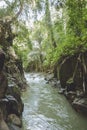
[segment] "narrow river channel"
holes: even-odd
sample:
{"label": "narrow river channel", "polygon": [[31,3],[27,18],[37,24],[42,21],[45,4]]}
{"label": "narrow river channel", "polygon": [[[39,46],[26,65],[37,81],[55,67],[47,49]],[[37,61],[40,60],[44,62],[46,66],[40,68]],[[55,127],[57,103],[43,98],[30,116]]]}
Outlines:
{"label": "narrow river channel", "polygon": [[87,118],[82,116],[74,110],[63,95],[58,94],[58,89],[56,88],[51,87],[48,83],[47,85],[46,82],[44,79],[44,75],[35,73],[31,73],[29,74],[25,74],[25,76],[30,87],[29,88],[28,87],[26,92],[24,92],[22,97],[24,104],[24,111],[23,116],[24,130],[87,130]]}

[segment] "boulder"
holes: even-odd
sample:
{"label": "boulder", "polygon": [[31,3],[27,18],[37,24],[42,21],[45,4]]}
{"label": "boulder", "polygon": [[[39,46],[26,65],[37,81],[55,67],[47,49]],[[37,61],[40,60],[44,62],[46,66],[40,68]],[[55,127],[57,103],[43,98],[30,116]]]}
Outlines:
{"label": "boulder", "polygon": [[61,89],[60,93],[63,93],[66,97],[72,104],[73,106],[76,110],[86,114],[87,112],[87,52],[81,52],[83,53],[79,53],[72,56],[68,56],[61,59],[59,63],[59,76],[62,89]]}
{"label": "boulder", "polygon": [[74,100],[72,104],[75,109],[80,112],[87,115],[87,98],[83,98],[85,97],[81,98],[77,98]]}
{"label": "boulder", "polygon": [[9,96],[5,96],[5,98],[0,99],[0,106],[2,110],[3,114],[3,118],[4,116],[6,120],[7,119],[7,115],[12,113],[20,115],[19,114],[18,107],[18,103],[16,99],[12,96],[8,95]]}
{"label": "boulder", "polygon": [[7,89],[8,84],[7,83],[7,78],[5,74],[6,73],[1,72],[3,71],[4,62],[5,58],[5,54],[4,54],[3,50],[0,49],[0,98],[4,97]]}
{"label": "boulder", "polygon": [[8,127],[9,125],[9,130],[25,130],[13,124],[10,124],[9,122]]}
{"label": "boulder", "polygon": [[5,74],[6,73],[0,72],[0,98],[3,98],[5,96],[8,86],[7,78]]}
{"label": "boulder", "polygon": [[6,108],[7,114],[12,114],[13,113],[19,115],[20,115],[18,109],[18,103],[16,99],[12,96],[8,95],[7,97],[6,95],[6,98],[8,101],[6,105]]}
{"label": "boulder", "polygon": [[5,55],[2,49],[0,49],[0,73],[2,71],[4,64],[5,59]]}
{"label": "boulder", "polygon": [[70,58],[66,58],[62,60],[59,64],[60,64],[59,67],[59,77],[62,88],[65,88],[68,80],[73,76],[73,73],[75,69],[76,61],[77,61],[76,58],[78,57],[68,57]]}
{"label": "boulder", "polygon": [[9,129],[6,123],[3,118],[3,112],[0,107],[0,130],[9,130]]}
{"label": "boulder", "polygon": [[23,109],[23,104],[21,99],[21,95],[20,92],[22,88],[26,88],[27,84],[25,78],[24,79],[24,74],[23,69],[22,62],[18,57],[15,52],[12,46],[13,42],[13,40],[15,36],[12,32],[10,21],[9,23],[8,20],[0,20],[0,45],[2,46],[3,50],[0,47],[0,130],[21,130],[22,123],[21,120]]}
{"label": "boulder", "polygon": [[[62,88],[67,88],[67,91],[75,91],[79,89],[82,89],[80,90],[84,91],[83,88],[83,81],[86,85],[87,81],[87,80],[86,76],[87,78],[87,73],[85,72],[84,72],[86,68],[87,64],[86,56],[84,55],[87,55],[86,51],[85,53],[81,54],[77,54],[73,56],[69,57],[67,57],[63,59],[62,60],[59,64],[60,64],[59,67],[60,65],[59,70],[59,77]],[[86,88],[85,89],[86,91]]]}
{"label": "boulder", "polygon": [[[16,99],[17,102],[18,103],[13,105],[14,107],[14,111],[17,112],[14,114],[22,115],[23,110],[24,106],[23,101],[22,103],[20,90],[16,85],[11,86],[11,84],[8,88],[7,95],[11,95],[12,96]],[[16,102],[15,101],[15,103],[16,103]],[[16,105],[16,108],[15,106]]]}
{"label": "boulder", "polygon": [[10,80],[14,82],[17,86],[19,86],[20,89],[26,89],[27,85],[28,86],[26,82],[26,78],[25,80],[23,69],[22,62],[19,58],[15,56],[15,57],[11,54],[9,53],[11,52],[7,52],[6,60],[4,70],[5,68],[5,73],[6,71],[8,79],[10,82]]}
{"label": "boulder", "polygon": [[64,94],[67,99],[71,102],[73,102],[73,101],[77,95],[76,96],[76,92],[70,91],[69,92],[65,91]]}
{"label": "boulder", "polygon": [[20,118],[16,115],[15,114],[11,114],[9,115],[8,116],[8,121],[17,126],[22,127],[22,122]]}
{"label": "boulder", "polygon": [[7,125],[5,121],[3,120],[1,120],[0,123],[0,130],[10,130]]}

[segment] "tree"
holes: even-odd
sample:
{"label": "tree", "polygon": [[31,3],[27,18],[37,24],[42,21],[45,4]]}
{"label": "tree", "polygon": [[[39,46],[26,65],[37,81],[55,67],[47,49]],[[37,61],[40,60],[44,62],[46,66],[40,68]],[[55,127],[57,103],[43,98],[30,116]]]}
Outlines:
{"label": "tree", "polygon": [[86,7],[87,1],[85,0],[81,1],[83,0],[71,0],[73,1],[67,0],[67,9],[69,18],[68,25],[69,31],[70,33],[70,29],[74,34],[74,35],[81,38],[83,36],[84,30],[86,23],[87,16],[86,15],[87,10]]}
{"label": "tree", "polygon": [[50,13],[50,9],[49,0],[46,0],[45,3],[45,20],[48,33],[49,40],[52,47],[53,46],[55,49],[56,47],[56,43],[54,37],[52,25],[51,14]]}

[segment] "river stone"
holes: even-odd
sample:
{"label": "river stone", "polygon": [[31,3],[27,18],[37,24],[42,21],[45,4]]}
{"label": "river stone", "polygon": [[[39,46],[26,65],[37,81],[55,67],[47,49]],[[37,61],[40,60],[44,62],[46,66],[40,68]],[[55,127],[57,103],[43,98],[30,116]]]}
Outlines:
{"label": "river stone", "polygon": [[22,126],[22,122],[20,118],[16,115],[15,114],[12,114],[8,115],[8,121],[17,126],[21,127]]}

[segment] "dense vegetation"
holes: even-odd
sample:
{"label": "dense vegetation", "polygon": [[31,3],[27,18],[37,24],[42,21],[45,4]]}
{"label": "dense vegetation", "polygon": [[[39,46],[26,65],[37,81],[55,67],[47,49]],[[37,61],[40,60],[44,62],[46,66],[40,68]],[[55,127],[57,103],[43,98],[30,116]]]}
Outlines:
{"label": "dense vegetation", "polygon": [[14,1],[8,0],[1,0],[0,3],[0,19],[7,20],[7,21],[11,20],[13,21],[12,25],[13,33],[16,34],[16,38],[14,39],[13,46],[16,52],[23,61],[25,70],[33,71],[31,70],[39,71],[43,71],[51,67],[53,68],[53,66],[57,63],[60,58],[69,56],[73,55],[77,53],[83,52],[87,50],[87,0],[35,0],[12,0]]}

